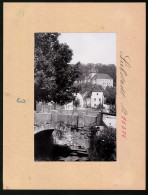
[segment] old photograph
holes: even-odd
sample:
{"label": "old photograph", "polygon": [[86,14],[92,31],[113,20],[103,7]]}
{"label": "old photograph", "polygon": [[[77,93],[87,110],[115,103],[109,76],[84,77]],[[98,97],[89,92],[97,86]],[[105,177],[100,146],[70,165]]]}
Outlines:
{"label": "old photograph", "polygon": [[34,161],[116,161],[116,76],[116,33],[61,33],[57,32],[41,33],[39,32],[34,34]]}

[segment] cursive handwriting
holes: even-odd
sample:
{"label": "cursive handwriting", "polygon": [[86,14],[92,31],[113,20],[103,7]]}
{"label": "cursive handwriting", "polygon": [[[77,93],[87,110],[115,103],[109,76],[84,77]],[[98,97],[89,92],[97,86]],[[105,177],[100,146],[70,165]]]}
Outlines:
{"label": "cursive handwriting", "polygon": [[126,99],[125,83],[126,85],[126,77],[128,76],[127,69],[128,68],[132,67],[131,66],[129,62],[130,59],[129,56],[124,56],[122,50],[120,53],[120,91],[124,99],[125,97]]}
{"label": "cursive handwriting", "polygon": [[124,115],[127,115],[128,113],[126,109],[125,108],[121,102],[121,110]]}
{"label": "cursive handwriting", "polygon": [[124,55],[124,54],[121,50],[120,55],[120,92],[122,96],[121,105],[121,120],[122,126],[121,124],[122,131],[121,129],[122,133],[122,137],[126,138],[127,132],[127,126],[126,128],[127,122],[127,118],[128,112],[125,106],[124,107],[126,99],[127,98],[126,93],[126,88],[127,82],[126,78],[128,75],[128,69],[131,68],[130,61],[130,57],[128,55]]}
{"label": "cursive handwriting", "polygon": [[17,102],[20,103],[26,103],[25,100],[26,99],[20,100],[20,98],[17,98]]}
{"label": "cursive handwriting", "polygon": [[127,111],[123,105],[121,104],[122,109],[121,107],[122,114],[121,115],[122,131],[122,137],[126,138],[126,131],[127,117],[127,113],[128,115]]}

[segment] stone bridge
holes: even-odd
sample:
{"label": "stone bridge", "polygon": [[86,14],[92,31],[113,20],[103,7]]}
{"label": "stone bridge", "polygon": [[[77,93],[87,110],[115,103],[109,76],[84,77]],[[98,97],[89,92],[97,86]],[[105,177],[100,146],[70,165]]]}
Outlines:
{"label": "stone bridge", "polygon": [[[106,125],[107,127],[109,123],[110,124],[114,127],[112,128],[116,128],[116,119],[115,114],[112,114],[103,112],[99,112],[96,116],[86,115],[86,113],[80,113],[76,115],[70,114],[61,114],[54,110],[55,111],[51,111],[51,113],[35,113],[34,119],[35,121],[34,134],[36,134],[42,131],[49,130],[60,129],[61,125],[64,125],[65,127],[65,128],[70,126],[76,128],[81,128],[93,126]],[[112,124],[113,122],[113,126]],[[115,120],[112,120],[113,119]]]}

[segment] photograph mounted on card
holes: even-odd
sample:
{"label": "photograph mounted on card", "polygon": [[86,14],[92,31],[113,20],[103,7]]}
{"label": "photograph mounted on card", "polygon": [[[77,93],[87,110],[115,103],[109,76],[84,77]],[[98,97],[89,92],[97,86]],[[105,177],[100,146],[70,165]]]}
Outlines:
{"label": "photograph mounted on card", "polygon": [[35,51],[34,77],[35,83],[34,87],[35,95],[34,93],[35,111],[34,115],[35,135],[34,140],[35,146],[34,150],[35,154],[35,161],[116,161],[116,33],[35,33]]}
{"label": "photograph mounted on card", "polygon": [[145,69],[146,65],[145,60],[145,3],[4,3],[4,121],[3,144],[3,189],[30,189],[69,190],[73,189],[82,190],[145,190]]}

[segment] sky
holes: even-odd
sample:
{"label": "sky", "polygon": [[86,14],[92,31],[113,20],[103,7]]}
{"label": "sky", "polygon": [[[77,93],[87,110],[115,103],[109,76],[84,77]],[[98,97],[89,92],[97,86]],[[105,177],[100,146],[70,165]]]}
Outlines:
{"label": "sky", "polygon": [[59,37],[59,42],[62,43],[67,43],[69,46],[73,51],[73,58],[71,62],[71,63],[75,63],[74,64],[80,61],[80,62],[85,64],[88,63],[100,63],[108,65],[109,64],[115,64],[116,66],[116,33],[61,33],[61,35]]}

